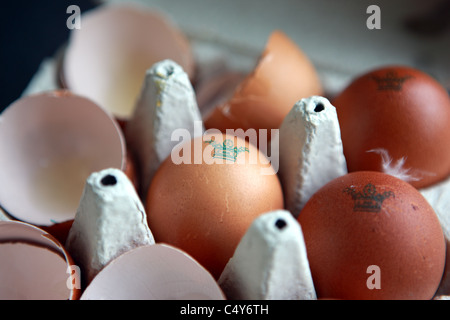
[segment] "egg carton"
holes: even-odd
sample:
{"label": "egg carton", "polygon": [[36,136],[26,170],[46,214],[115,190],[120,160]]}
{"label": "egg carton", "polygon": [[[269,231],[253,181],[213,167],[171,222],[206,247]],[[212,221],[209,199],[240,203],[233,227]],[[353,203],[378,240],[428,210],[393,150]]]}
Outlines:
{"label": "egg carton", "polygon": [[[325,97],[316,96],[297,102],[280,129],[279,149],[280,153],[279,170],[281,179],[285,191],[286,209],[268,213],[255,220],[241,241],[228,265],[217,282],[205,275],[203,298],[270,299],[315,299],[316,297],[307,259],[301,228],[294,221],[295,215],[312,195],[327,182],[346,173],[345,160],[340,139],[339,126],[334,108]],[[151,232],[143,218],[145,214],[142,204],[142,194],[138,196],[121,170],[108,169],[92,175],[87,182],[84,194],[68,239],[68,248],[73,252],[81,252],[83,256],[77,257],[88,275],[87,281],[101,280],[100,273],[126,253],[142,247],[156,248]],[[172,81],[176,84],[166,87],[192,99],[189,108],[181,113],[176,104],[169,114],[159,113],[157,119],[170,125],[160,132],[160,126],[146,127],[142,123],[148,124],[155,115],[145,110],[135,120],[135,128],[147,127],[148,134],[140,136],[138,131],[129,133],[137,140],[141,139],[134,148],[143,152],[139,156],[143,162],[159,163],[170,154],[173,145],[168,144],[168,134],[174,129],[186,126],[195,137],[192,121],[201,120],[202,112],[206,112],[222,97],[206,96],[202,102],[203,109],[197,109],[197,102],[191,91],[188,77],[171,61],[164,61],[147,72],[146,81],[147,85],[141,95],[142,105],[152,105],[151,112],[158,112],[158,95],[164,92],[161,82]],[[206,64],[200,67],[200,73],[206,81],[212,75],[231,70],[246,73],[252,70],[260,50],[237,44],[231,40],[218,41],[211,37],[191,33],[195,54]],[[450,217],[447,212],[450,202],[450,179],[420,191],[434,208],[442,225],[447,243],[447,259],[449,259]],[[53,57],[45,60],[25,91],[24,96],[59,89],[59,57]],[[331,94],[339,91],[354,73],[350,71],[339,73],[323,68],[322,73],[327,75],[325,83],[334,83],[326,88]],[[125,223],[118,218],[113,218],[107,213],[118,210],[128,210],[127,222],[130,232],[140,234],[136,241],[128,238],[117,239],[117,235]],[[450,293],[448,266],[436,298],[443,299]],[[148,168],[143,188],[147,187],[158,166]],[[122,203],[123,207],[110,206],[104,199],[117,197],[125,199],[114,203]],[[101,180],[108,176],[116,177],[111,189]],[[283,141],[290,141],[300,147],[294,153]],[[95,298],[97,293],[106,296],[107,292],[94,293],[87,292],[84,298]],[[284,258],[295,262],[295,267],[286,267]],[[259,250],[248,250],[249,245],[256,242]],[[102,233],[94,233],[92,226],[101,226]],[[181,122],[177,123],[169,120],[174,113]],[[158,136],[157,142],[148,143],[152,135]],[[0,211],[0,219],[11,220],[6,213],[2,216]],[[303,132],[295,130],[299,125],[307,130]],[[323,106],[324,110],[314,110],[318,104]],[[235,85],[239,78],[232,81],[231,88]],[[285,247],[289,243],[291,251],[287,252]],[[155,148],[143,149],[145,145]],[[220,71],[210,66],[219,66]],[[163,5],[156,0],[153,4]],[[162,76],[155,82],[155,76]],[[177,82],[183,84],[177,87]]]}

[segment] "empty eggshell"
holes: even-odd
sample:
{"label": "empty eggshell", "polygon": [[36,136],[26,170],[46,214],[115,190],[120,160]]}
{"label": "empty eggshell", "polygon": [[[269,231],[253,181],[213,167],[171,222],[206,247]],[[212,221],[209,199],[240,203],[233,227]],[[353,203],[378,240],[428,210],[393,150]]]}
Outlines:
{"label": "empty eggshell", "polygon": [[184,252],[174,247],[163,244],[156,244],[137,247],[127,252],[115,259],[104,268],[93,280],[83,293],[80,300],[97,300],[102,299],[127,300],[224,300],[224,296],[220,288],[212,276],[197,262]]}
{"label": "empty eggshell", "polygon": [[256,67],[236,89],[232,97],[226,102],[216,107],[211,114],[205,117],[205,127],[218,129],[224,132],[228,129],[277,129],[281,124],[284,118],[298,100],[314,95],[322,95],[322,87],[314,66],[308,58],[292,40],[281,31],[276,30],[271,34]]}
{"label": "empty eggshell", "polygon": [[56,91],[31,95],[21,98],[5,109],[1,115],[0,130],[0,145],[3,153],[0,159],[0,202],[5,211],[17,219],[37,225],[45,226],[67,221],[74,218],[86,179],[90,173],[111,167],[123,169],[126,161],[124,138],[115,120],[104,110],[90,100],[64,91]]}
{"label": "empty eggshell", "polygon": [[194,60],[188,40],[164,14],[150,9],[144,6],[118,4],[101,6],[88,12],[82,16],[82,28],[71,33],[63,64],[64,84],[72,91],[90,98],[109,111],[118,119],[127,120],[133,114],[135,103],[140,91],[146,72],[155,62],[165,59],[171,59],[179,63],[188,74],[193,78],[194,68]]}
{"label": "empty eggshell", "polygon": [[26,299],[37,300],[43,299],[72,300],[78,299],[81,295],[79,270],[68,253],[60,243],[44,230],[30,224],[18,221],[0,221],[0,280],[1,286],[0,299],[13,300],[22,300]]}

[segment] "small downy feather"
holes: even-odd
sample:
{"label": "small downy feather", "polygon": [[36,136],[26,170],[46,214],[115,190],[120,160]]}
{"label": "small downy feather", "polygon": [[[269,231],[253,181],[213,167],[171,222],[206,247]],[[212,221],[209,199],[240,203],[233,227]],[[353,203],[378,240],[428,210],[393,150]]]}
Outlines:
{"label": "small downy feather", "polygon": [[392,158],[387,150],[382,148],[372,149],[366,152],[372,152],[376,153],[380,155],[382,159],[382,172],[391,175],[400,179],[407,182],[416,181],[421,180],[424,175],[431,175],[432,173],[420,171],[421,170],[415,170],[411,168],[405,168],[404,165],[407,157],[403,157],[394,162]]}

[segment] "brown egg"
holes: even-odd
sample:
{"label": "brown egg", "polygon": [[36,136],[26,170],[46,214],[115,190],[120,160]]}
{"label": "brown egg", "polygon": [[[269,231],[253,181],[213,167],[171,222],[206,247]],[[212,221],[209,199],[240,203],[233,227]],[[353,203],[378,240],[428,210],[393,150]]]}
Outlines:
{"label": "brown egg", "polygon": [[409,299],[431,299],[436,291],[443,275],[445,260],[445,242],[442,228],[436,215],[432,208],[418,190],[405,181],[383,173],[366,171],[350,173],[339,178],[332,180],[311,197],[298,217],[303,232],[313,280],[319,298],[350,299]]}
{"label": "brown egg", "polygon": [[319,78],[313,65],[309,59],[291,39],[281,31],[274,31],[271,35],[256,67],[236,89],[232,97],[225,103],[216,107],[213,112],[205,117],[205,128],[217,128],[223,132],[227,129],[267,129],[270,137],[270,129],[275,129],[279,127],[284,118],[298,100],[309,96],[322,94],[322,88]]}
{"label": "brown egg", "polygon": [[[263,154],[252,145],[237,137],[219,134],[206,134],[183,143],[181,151],[176,151],[162,163],[154,177],[148,192],[146,207],[148,222],[156,241],[169,244],[184,250],[206,268],[215,278],[219,277],[242,237],[255,218],[261,214],[273,210],[283,208],[283,198],[280,184],[277,176]],[[182,154],[185,161],[181,164],[175,155]]]}
{"label": "brown egg", "polygon": [[395,175],[409,182],[417,188],[429,186],[449,176],[450,172],[450,148],[446,147],[450,140],[450,100],[447,92],[435,79],[420,71],[409,67],[399,66],[389,66],[371,71],[357,78],[341,93],[334,100],[332,104],[336,107],[341,128],[341,135],[349,172],[364,170],[370,170],[381,171]]}

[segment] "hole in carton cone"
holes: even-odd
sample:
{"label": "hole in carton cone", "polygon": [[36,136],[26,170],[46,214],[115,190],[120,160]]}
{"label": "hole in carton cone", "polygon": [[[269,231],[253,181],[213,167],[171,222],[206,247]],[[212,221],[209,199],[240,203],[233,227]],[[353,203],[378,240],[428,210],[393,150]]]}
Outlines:
{"label": "hole in carton cone", "polygon": [[287,223],[282,219],[277,219],[276,223],[275,221],[275,226],[279,229],[281,230],[286,227]]}
{"label": "hole in carton cone", "polygon": [[320,104],[317,104],[314,110],[316,112],[320,112],[324,110],[325,108],[323,104],[322,103],[318,103]]}
{"label": "hole in carton cone", "polygon": [[103,177],[101,181],[102,185],[107,186],[113,186],[117,183],[117,179],[112,175],[105,175],[107,176]]}

